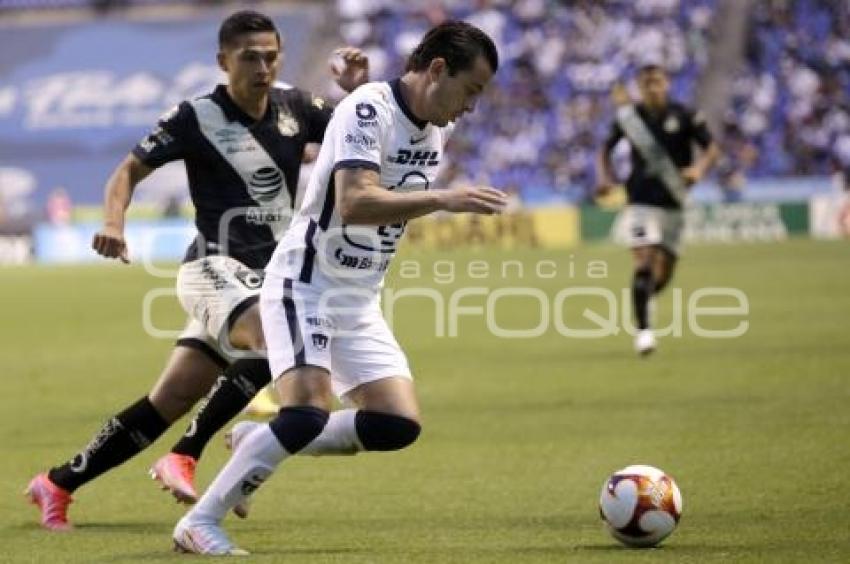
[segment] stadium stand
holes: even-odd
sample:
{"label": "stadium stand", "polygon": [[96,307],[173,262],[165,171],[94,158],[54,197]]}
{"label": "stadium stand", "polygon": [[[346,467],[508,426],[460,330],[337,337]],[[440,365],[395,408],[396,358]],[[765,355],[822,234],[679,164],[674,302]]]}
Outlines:
{"label": "stadium stand", "polygon": [[[520,195],[524,203],[534,205],[558,202],[580,203],[590,199],[594,182],[593,155],[608,130],[610,111],[608,92],[615,80],[631,80],[638,65],[648,60],[662,61],[673,77],[673,97],[693,105],[700,77],[710,61],[713,17],[721,0],[609,0],[603,3],[585,0],[453,0],[397,3],[386,0],[336,0],[342,41],[363,47],[371,57],[373,78],[388,78],[400,73],[406,55],[427,27],[447,17],[468,19],[488,31],[497,41],[503,61],[496,87],[489,90],[477,111],[464,120],[452,142],[444,178],[449,183],[468,180],[492,183]],[[839,170],[850,171],[850,29],[850,3],[824,0],[753,0],[745,52],[741,53],[722,118],[715,125],[725,153],[714,178],[729,200],[739,199],[742,186],[751,180],[813,176],[824,177]],[[49,8],[147,6],[161,4],[186,4],[161,0],[0,0],[0,13]],[[74,200],[88,203],[94,193],[74,194]],[[232,3],[198,0],[190,4],[207,6]]]}
{"label": "stadium stand", "polygon": [[[708,60],[714,0],[651,0],[596,2],[579,1],[547,2],[540,0],[475,2],[446,2],[439,8],[390,9],[390,2],[339,0],[344,38],[369,50],[385,77],[398,72],[413,40],[433,22],[446,17],[467,18],[491,32],[498,42],[504,63],[498,79],[499,88],[490,91],[478,110],[460,128],[450,151],[473,179],[517,188],[526,202],[536,203],[553,200],[580,202],[589,198],[593,182],[593,154],[608,129],[608,90],[616,79],[630,79],[641,61],[662,60],[673,77],[673,97],[693,104],[698,75]],[[726,156],[718,172],[721,187],[743,173],[752,178],[828,174],[838,167],[850,168],[850,41],[849,3],[813,0],[783,1],[760,0],[754,3],[747,52],[742,54],[742,70],[734,81],[727,112],[720,131]],[[453,180],[462,167],[447,168],[447,180]]]}

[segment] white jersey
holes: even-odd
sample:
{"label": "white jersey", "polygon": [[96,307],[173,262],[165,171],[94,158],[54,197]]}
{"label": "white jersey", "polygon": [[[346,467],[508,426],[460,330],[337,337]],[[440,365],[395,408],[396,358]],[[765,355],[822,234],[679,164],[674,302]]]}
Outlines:
{"label": "white jersey", "polygon": [[344,168],[367,168],[379,173],[381,186],[396,191],[427,190],[433,185],[453,123],[443,128],[417,120],[401,97],[399,82],[397,78],[394,82],[368,83],[356,89],[338,105],[327,127],[322,145],[301,206],[266,269],[267,274],[320,286],[356,286],[376,289],[380,287],[405,229],[406,222],[381,226],[358,226],[344,225],[335,204],[334,172]]}

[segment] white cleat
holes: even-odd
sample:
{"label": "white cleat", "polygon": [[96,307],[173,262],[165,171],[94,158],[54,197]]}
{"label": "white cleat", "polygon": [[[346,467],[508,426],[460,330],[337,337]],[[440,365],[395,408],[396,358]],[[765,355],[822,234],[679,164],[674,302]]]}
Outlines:
{"label": "white cleat", "polygon": [[642,356],[646,356],[652,353],[657,347],[656,337],[651,329],[644,329],[639,331],[635,338],[634,345],[636,352]]}
{"label": "white cleat", "polygon": [[[225,444],[227,449],[232,451],[236,449],[243,438],[262,424],[257,422],[249,421],[240,421],[233,426],[225,435]],[[240,518],[245,519],[249,515],[251,501],[251,497],[246,497],[232,509],[233,513]]]}
{"label": "white cleat", "polygon": [[246,556],[250,553],[235,546],[229,539],[224,531],[218,524],[212,523],[194,522],[189,519],[189,515],[185,515],[177,524],[173,532],[174,550],[179,552],[213,556]]}

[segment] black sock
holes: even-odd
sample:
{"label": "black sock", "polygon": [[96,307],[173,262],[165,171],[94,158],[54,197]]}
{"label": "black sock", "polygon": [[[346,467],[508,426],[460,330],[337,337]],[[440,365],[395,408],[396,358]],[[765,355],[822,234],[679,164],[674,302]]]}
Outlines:
{"label": "black sock", "polygon": [[421,428],[419,423],[409,418],[380,412],[364,410],[358,410],[355,416],[355,428],[360,442],[366,451],[391,451],[403,449],[413,443],[419,436]]}
{"label": "black sock", "polygon": [[294,406],[282,408],[276,417],[268,424],[284,449],[291,455],[295,454],[315,439],[323,430],[329,418],[329,412],[312,406]]}
{"label": "black sock", "polygon": [[642,268],[635,271],[632,288],[633,302],[638,329],[642,330],[649,328],[648,315],[648,307],[649,301],[654,291],[654,285],[651,268]]}
{"label": "black sock", "polygon": [[270,369],[266,359],[241,359],[230,365],[211,390],[204,405],[200,407],[185,433],[170,451],[174,453],[191,456],[197,460],[210,439],[245,407],[257,393],[271,381]]}
{"label": "black sock", "polygon": [[48,476],[51,481],[71,493],[81,486],[114,467],[128,460],[157,439],[169,426],[156,410],[147,397],[144,397],[108,421],[86,447],[70,461],[49,471]]}

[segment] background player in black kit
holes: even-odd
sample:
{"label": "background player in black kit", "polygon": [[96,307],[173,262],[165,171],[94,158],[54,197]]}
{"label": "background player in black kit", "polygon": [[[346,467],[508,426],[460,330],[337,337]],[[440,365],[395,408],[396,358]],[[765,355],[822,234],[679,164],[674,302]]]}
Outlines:
{"label": "background player in black kit", "polygon": [[[112,174],[106,187],[104,227],[95,235],[92,246],[100,255],[129,262],[124,235],[124,218],[134,187],[157,167],[174,160],[185,161],[191,195],[196,211],[197,237],[188,250],[178,275],[177,294],[191,319],[152,391],[110,419],[86,446],[69,461],[33,478],[25,493],[41,508],[41,525],[52,530],[69,530],[67,511],[72,491],[142,451],[216,385],[208,402],[170,454],[157,461],[151,472],[182,501],[194,502],[194,466],[209,438],[237,413],[271,380],[266,358],[244,352],[265,350],[257,304],[263,270],[290,219],[305,145],[321,141],[332,111],[322,100],[296,88],[280,88],[273,85],[282,60],[281,39],[271,19],[254,11],[240,11],[227,18],[220,27],[218,63],[228,76],[228,86],[220,85],[209,95],[184,102],[163,116],[154,130],[140,142]],[[341,49],[342,68],[333,67],[339,85],[348,92],[368,79],[368,61],[357,49]]]}
{"label": "background player in black kit", "polygon": [[[656,348],[656,338],[650,327],[649,301],[670,282],[680,250],[684,221],[682,208],[689,188],[704,177],[718,157],[719,150],[710,133],[703,115],[669,99],[669,78],[661,66],[650,64],[639,69],[637,78],[641,102],[633,106],[624,87],[617,85],[612,93],[617,114],[609,135],[597,158],[597,194],[607,194],[616,181],[609,153],[624,136],[631,145],[632,171],[626,183],[628,202],[624,217],[628,232],[628,241],[634,257],[634,272],[632,291],[636,325],[635,350],[641,354],[648,354]],[[701,147],[702,153],[697,159],[694,154],[694,142]]]}

